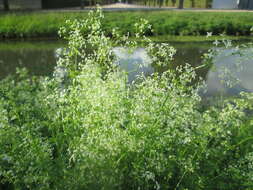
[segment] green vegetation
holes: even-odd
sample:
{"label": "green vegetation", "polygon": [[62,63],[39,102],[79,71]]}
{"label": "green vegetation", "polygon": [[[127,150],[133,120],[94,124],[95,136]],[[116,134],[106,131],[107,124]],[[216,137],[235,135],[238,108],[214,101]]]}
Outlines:
{"label": "green vegetation", "polygon": [[[214,36],[225,32],[228,35],[244,35],[248,36],[251,35],[250,29],[253,25],[253,16],[251,13],[207,12],[192,12],[170,11],[141,11],[135,12],[105,12],[105,22],[103,27],[108,35],[111,35],[111,28],[118,27],[123,34],[129,32],[132,36],[134,32],[134,25],[135,21],[141,18],[147,19],[152,25],[155,31],[145,34],[150,36],[171,35],[189,36],[190,35],[195,36],[202,35],[206,35],[207,32],[213,32]],[[87,12],[82,12],[78,13],[74,12],[60,12],[56,13],[48,12],[38,12],[34,13],[21,13],[3,14],[0,18],[0,38],[18,38],[41,37],[57,37],[58,28],[64,24],[66,19],[83,19],[87,18]]]}
{"label": "green vegetation", "polygon": [[[162,0],[158,1],[154,0],[136,0],[138,1],[134,1],[134,3],[149,6],[157,6],[174,7],[179,7],[179,0]],[[184,0],[183,7],[186,8],[207,8],[211,7],[212,0],[186,0],[185,2]]]}
{"label": "green vegetation", "polygon": [[[167,35],[163,35],[161,36],[153,36],[149,37],[152,41],[157,42],[184,42],[191,42],[189,43],[196,42],[213,42],[216,40],[220,40],[224,39],[224,36],[218,35],[220,36],[212,35],[211,37],[203,36],[175,36]],[[240,42],[245,42],[252,41],[253,39],[253,37],[251,36],[226,36],[226,39],[232,40],[233,42],[242,41]]]}
{"label": "green vegetation", "polygon": [[[110,38],[105,36],[100,23],[102,14],[98,11],[90,15],[87,20],[77,21],[68,21],[65,27],[60,30],[60,34],[68,41],[68,49],[62,52],[53,78],[30,78],[24,70],[18,70],[18,76],[9,77],[0,82],[0,180],[3,187],[18,190],[24,189],[37,190],[65,189],[80,190],[100,189],[111,190],[134,190],[139,189],[143,190],[164,189],[196,190],[215,189],[224,190],[239,189],[250,190],[253,186],[252,180],[253,174],[252,164],[253,160],[252,143],[253,138],[252,93],[243,93],[236,99],[222,100],[218,101],[209,105],[203,106],[199,90],[204,87],[201,79],[196,80],[196,70],[212,63],[212,56],[216,50],[211,50],[203,56],[204,65],[194,68],[188,65],[180,66],[175,70],[167,70],[161,75],[156,73],[152,76],[146,77],[141,76],[137,82],[129,84],[127,78],[127,74],[119,69],[114,63],[116,59],[113,52],[113,47],[120,46],[135,48],[137,44],[114,30]],[[139,24],[135,25],[136,37],[146,43],[146,49],[152,59],[152,64],[163,65],[172,65],[175,49],[167,44],[155,44],[143,35],[150,30],[145,20],[140,20]]]}

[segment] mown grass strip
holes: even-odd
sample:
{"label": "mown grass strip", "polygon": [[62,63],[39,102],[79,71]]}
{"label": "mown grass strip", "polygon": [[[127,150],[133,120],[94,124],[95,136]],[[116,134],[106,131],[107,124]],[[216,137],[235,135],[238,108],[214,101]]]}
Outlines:
{"label": "mown grass strip", "polygon": [[[236,13],[226,12],[204,12],[160,11],[131,11],[127,12],[106,12],[103,27],[109,36],[110,32],[110,28],[116,27],[123,33],[130,33],[131,36],[134,32],[134,23],[138,21],[140,18],[144,18],[150,21],[153,26],[155,32],[147,34],[151,36],[171,35],[178,36],[193,36],[206,35],[206,33],[211,31],[215,35],[223,33],[233,36],[249,36],[253,33],[249,31],[253,25],[253,14],[248,12],[240,12]],[[60,27],[64,25],[66,19],[84,19],[88,16],[86,12],[30,12],[26,13],[13,13],[0,15],[0,38],[20,38],[43,37],[52,37],[56,38],[58,36],[57,32]]]}

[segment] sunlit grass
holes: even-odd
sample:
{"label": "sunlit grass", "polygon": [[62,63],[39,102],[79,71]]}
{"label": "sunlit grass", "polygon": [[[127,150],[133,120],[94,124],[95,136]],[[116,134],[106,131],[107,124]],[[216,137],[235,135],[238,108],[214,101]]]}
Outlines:
{"label": "sunlit grass", "polygon": [[[239,36],[244,35],[248,36],[251,35],[250,29],[253,25],[253,15],[249,13],[232,13],[226,12],[222,13],[218,12],[195,12],[163,11],[133,11],[129,12],[105,12],[105,19],[106,21],[103,27],[108,34],[110,34],[110,29],[116,27],[124,33],[128,33],[133,34],[134,30],[134,23],[141,18],[148,19],[153,26],[155,32],[146,35],[157,36],[163,35],[184,36],[193,36],[206,35],[206,33],[212,31],[214,35],[225,33],[229,35]],[[53,37],[57,38],[57,32],[60,26],[64,25],[65,19],[72,19],[76,18],[80,19],[84,19],[88,16],[86,12],[63,12],[65,13],[57,12],[41,12],[23,13],[2,14],[0,18],[0,37],[5,38],[39,37]]]}

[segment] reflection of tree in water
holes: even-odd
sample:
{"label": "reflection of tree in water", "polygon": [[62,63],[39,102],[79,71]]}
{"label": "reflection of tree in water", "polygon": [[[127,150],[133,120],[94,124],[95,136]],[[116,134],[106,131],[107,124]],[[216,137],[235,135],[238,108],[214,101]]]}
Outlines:
{"label": "reflection of tree in water", "polygon": [[[37,49],[33,48],[28,48],[4,49],[0,51],[0,77],[2,78],[7,75],[15,72],[15,67],[26,67],[30,73],[37,75],[48,75],[52,73],[56,62],[55,51],[56,47],[44,48]],[[199,66],[201,63],[201,57],[208,49],[210,45],[201,44],[195,43],[178,43],[174,44],[170,44],[177,49],[177,53],[173,62],[169,63],[167,67],[160,67],[153,64],[152,67],[146,68],[139,68],[139,66],[134,63],[140,63],[145,62],[146,57],[144,52],[140,49],[132,55],[132,58],[127,54],[121,58],[121,67],[127,71],[131,71],[130,78],[134,78],[134,76],[143,72],[149,74],[153,72],[162,72],[168,69],[174,69],[178,66],[184,63],[188,63],[195,67]],[[210,67],[206,67],[197,71],[198,76],[200,76],[205,79],[207,75],[209,68]],[[122,63],[125,62],[125,64]]]}
{"label": "reflection of tree in water", "polygon": [[[159,72],[160,73],[166,71],[164,70],[172,69],[176,69],[176,67],[181,65],[187,63],[194,67],[197,67],[201,65],[202,63],[202,55],[208,51],[208,47],[202,47],[197,46],[193,47],[182,47],[184,48],[177,47],[177,52],[172,63],[169,63],[168,66],[164,67],[153,65],[151,66],[154,68],[155,72]],[[209,66],[205,67],[202,68],[197,70],[197,75],[206,80],[207,78],[208,71],[210,70],[211,66],[210,64]]]}
{"label": "reflection of tree in water", "polygon": [[[21,43],[14,44],[14,47],[8,43],[2,44],[0,54],[0,78],[3,78],[9,74],[15,73],[16,67],[26,67],[31,74],[40,75],[52,75],[56,63],[57,53],[56,49],[65,45],[59,44],[45,43],[39,44],[32,42],[34,43],[25,46]],[[143,48],[138,48],[131,55],[127,52],[116,52],[120,59],[118,64],[119,64],[121,68],[129,73],[129,81],[135,80],[137,76],[143,73],[149,75],[154,72],[162,73],[164,71],[168,69],[174,69],[178,66],[187,63],[195,67],[202,65],[202,55],[207,52],[212,44],[210,43],[172,43],[170,44],[178,50],[174,58],[174,60],[164,67],[158,66],[154,64],[151,65],[147,53]],[[217,72],[210,69],[213,65],[210,65],[197,70],[197,75],[204,79],[207,83],[209,89],[218,89],[221,85],[217,86],[218,82],[214,80],[218,80]],[[251,84],[252,79],[251,70],[253,67],[247,64],[246,72],[239,72],[239,76],[243,79],[244,84],[242,85],[247,89],[252,89]],[[235,59],[222,56],[225,59],[218,62],[224,63],[235,61]],[[237,90],[237,87],[231,90]],[[143,65],[143,67],[139,66]]]}
{"label": "reflection of tree in water", "polygon": [[31,74],[40,75],[47,75],[52,72],[55,66],[56,62],[54,55],[54,50],[33,50],[21,49],[19,50],[1,50],[0,53],[0,59],[1,57],[0,66],[0,78],[3,78],[9,74],[15,73],[15,71],[17,67],[21,68],[24,67],[28,69],[28,70]]}
{"label": "reflection of tree in water", "polygon": [[212,68],[208,74],[208,83],[209,95],[222,93],[224,95],[238,95],[241,91],[248,92],[253,92],[253,85],[252,81],[253,65],[252,66],[253,51],[252,44],[247,44],[249,45],[244,44],[241,48],[236,47],[234,48],[218,48],[218,54],[214,60],[214,71]]}

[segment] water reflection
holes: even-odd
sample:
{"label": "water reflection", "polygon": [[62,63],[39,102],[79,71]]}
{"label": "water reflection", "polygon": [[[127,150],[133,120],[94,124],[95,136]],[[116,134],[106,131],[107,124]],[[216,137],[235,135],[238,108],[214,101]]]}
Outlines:
{"label": "water reflection", "polygon": [[151,65],[151,60],[144,48],[138,48],[134,51],[133,52],[129,52],[128,50],[123,48],[117,47],[118,48],[114,48],[113,52],[114,52],[117,58],[116,64],[118,65],[124,70],[128,72],[128,76],[129,82],[131,82],[138,76],[142,74],[143,74],[146,76],[151,74],[154,72],[154,68]]}
{"label": "water reflection", "polygon": [[[208,68],[208,67],[198,70],[197,74],[207,81],[208,89],[208,95],[216,94],[221,91],[226,94],[236,94],[241,91],[253,92],[253,62],[252,60],[253,50],[248,48],[244,52],[248,60],[243,60],[239,54],[230,55],[236,50],[232,49],[219,51],[220,55],[216,57],[213,68]],[[45,41],[41,42],[18,42],[0,43],[0,78],[3,78],[9,74],[14,73],[16,67],[25,67],[29,70],[31,74],[40,75],[51,75],[56,64],[57,52],[65,45],[61,42],[48,42]],[[201,56],[208,51],[208,49],[213,45],[210,43],[202,43],[194,42],[192,43],[171,43],[177,50],[175,60],[166,67],[159,67],[151,64],[151,61],[146,52],[143,48],[139,48],[131,53],[121,48],[115,48],[114,51],[118,58],[117,63],[123,69],[129,72],[129,81],[134,80],[136,76],[142,73],[149,75],[154,72],[161,72],[165,70],[169,67],[174,68],[179,65],[187,63],[191,64],[193,66],[197,66],[202,63]],[[224,71],[224,68],[229,68],[230,73],[226,74],[232,74],[240,79],[242,83],[236,84],[233,88],[229,88],[224,84],[220,82],[220,78]]]}
{"label": "water reflection", "polygon": [[51,74],[56,64],[55,49],[62,46],[62,42],[51,42],[44,41],[40,42],[6,42],[0,43],[0,77],[1,79],[7,76],[7,75],[15,73],[17,67],[26,67],[32,75],[47,75]]}
{"label": "water reflection", "polygon": [[249,92],[253,92],[253,49],[251,48],[241,49],[239,52],[235,47],[230,49],[224,49],[226,50],[218,49],[219,53],[215,58],[213,67],[208,72],[206,80],[208,88],[208,92],[210,95],[214,94],[221,93],[232,95],[236,95],[242,91]]}

